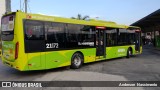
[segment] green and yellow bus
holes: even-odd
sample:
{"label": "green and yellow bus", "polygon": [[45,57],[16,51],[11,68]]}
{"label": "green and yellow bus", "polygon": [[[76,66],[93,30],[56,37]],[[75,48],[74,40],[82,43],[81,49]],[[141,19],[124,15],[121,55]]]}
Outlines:
{"label": "green and yellow bus", "polygon": [[140,28],[131,26],[119,25],[113,22],[109,22],[92,20],[88,21],[82,20],[77,20],[73,19],[42,15],[26,13],[19,11],[4,15],[1,20],[2,34],[1,36],[2,40],[2,62],[6,65],[14,68],[21,71],[38,70],[50,69],[55,68],[66,66],[70,66],[75,69],[80,68],[82,64],[86,63],[115,58],[122,57],[128,57],[128,59],[131,55],[142,54],[141,37],[141,33]]}

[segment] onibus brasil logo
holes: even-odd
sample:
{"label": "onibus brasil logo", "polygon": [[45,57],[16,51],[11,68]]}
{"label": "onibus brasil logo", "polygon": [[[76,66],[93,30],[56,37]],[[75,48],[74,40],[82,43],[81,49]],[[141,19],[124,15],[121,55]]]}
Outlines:
{"label": "onibus brasil logo", "polygon": [[35,83],[23,82],[24,83],[20,82],[2,82],[2,87],[42,87],[42,84],[40,83]]}

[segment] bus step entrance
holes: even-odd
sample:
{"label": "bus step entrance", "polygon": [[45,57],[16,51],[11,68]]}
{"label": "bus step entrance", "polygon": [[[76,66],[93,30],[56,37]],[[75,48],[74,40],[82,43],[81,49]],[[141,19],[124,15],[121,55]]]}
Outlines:
{"label": "bus step entrance", "polygon": [[103,60],[107,59],[103,57],[105,56],[96,56],[96,61]]}

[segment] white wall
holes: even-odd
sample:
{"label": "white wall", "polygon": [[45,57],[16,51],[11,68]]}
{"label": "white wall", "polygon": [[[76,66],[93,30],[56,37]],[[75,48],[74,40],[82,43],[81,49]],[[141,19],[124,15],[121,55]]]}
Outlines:
{"label": "white wall", "polygon": [[[5,5],[5,0],[0,0],[0,20],[3,14],[4,14],[6,10],[5,11],[6,8],[5,7],[6,3]],[[1,25],[1,19],[0,21],[0,27]]]}

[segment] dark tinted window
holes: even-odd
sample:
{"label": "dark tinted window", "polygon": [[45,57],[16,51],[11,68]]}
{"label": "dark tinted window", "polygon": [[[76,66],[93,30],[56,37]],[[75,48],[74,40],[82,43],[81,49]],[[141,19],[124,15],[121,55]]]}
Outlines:
{"label": "dark tinted window", "polygon": [[45,25],[45,29],[47,32],[47,40],[51,42],[64,42],[64,24],[58,23],[46,23]]}
{"label": "dark tinted window", "polygon": [[120,31],[118,38],[118,45],[129,45],[134,44],[135,40],[135,32],[129,30],[123,29],[119,29],[119,33]]}
{"label": "dark tinted window", "polygon": [[[62,23],[58,23],[46,22],[45,25],[45,30],[47,35],[46,36],[46,43],[49,44],[54,44],[52,43],[56,44],[55,43],[59,46],[56,47],[57,49],[60,48],[58,49],[63,48],[65,47],[65,37],[64,39],[65,34],[65,30],[64,25],[66,25]],[[56,48],[51,48],[54,49]]]}
{"label": "dark tinted window", "polygon": [[93,27],[89,26],[84,26],[82,30],[82,33],[81,42],[94,42],[95,40],[95,29]]}
{"label": "dark tinted window", "polygon": [[67,42],[78,42],[80,40],[81,36],[80,37],[81,33],[81,29],[84,27],[81,25],[71,24],[67,24],[67,33],[66,34],[67,38]]}
{"label": "dark tinted window", "polygon": [[106,40],[107,44],[105,45],[109,46],[113,46],[117,45],[117,30],[115,29],[110,29],[112,30],[107,30],[106,32],[107,36],[106,34],[107,40],[106,38],[107,42]]}
{"label": "dark tinted window", "polygon": [[70,24],[66,24],[66,48],[77,48],[78,47],[78,43],[81,38],[81,28],[83,28],[83,26],[82,25]]}
{"label": "dark tinted window", "polygon": [[25,39],[28,40],[44,40],[44,30],[43,23],[41,21],[37,21],[27,20],[25,22]]}
{"label": "dark tinted window", "polygon": [[44,25],[42,21],[27,20],[25,20],[24,23],[25,40],[25,52],[28,53],[39,52],[43,52],[45,49],[45,40],[44,35],[45,37],[44,31],[45,33],[44,26]]}
{"label": "dark tinted window", "polygon": [[93,28],[90,26],[79,25],[73,24],[67,24],[66,29],[67,29],[66,34],[66,40],[67,38],[66,43],[66,47],[69,48],[76,48],[80,47],[78,48],[85,47],[93,47],[94,45],[95,33],[93,32],[95,32]]}
{"label": "dark tinted window", "polygon": [[127,43],[127,34],[126,29],[119,29],[119,34],[118,41],[118,45],[126,45]]}

